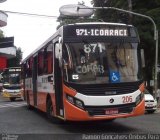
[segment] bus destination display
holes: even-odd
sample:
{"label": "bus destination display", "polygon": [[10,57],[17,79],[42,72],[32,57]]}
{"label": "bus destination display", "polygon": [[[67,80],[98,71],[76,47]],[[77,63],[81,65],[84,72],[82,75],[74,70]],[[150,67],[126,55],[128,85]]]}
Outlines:
{"label": "bus destination display", "polygon": [[80,28],[78,29],[76,29],[76,35],[79,36],[119,36],[123,37],[124,36],[128,36],[128,34],[127,29],[86,29],[88,28],[84,29]]}

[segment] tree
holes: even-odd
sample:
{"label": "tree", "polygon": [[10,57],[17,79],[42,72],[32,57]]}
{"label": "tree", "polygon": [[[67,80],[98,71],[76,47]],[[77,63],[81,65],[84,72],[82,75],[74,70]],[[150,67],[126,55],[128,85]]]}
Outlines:
{"label": "tree", "polygon": [[[131,11],[132,11],[132,0],[127,0],[128,2],[128,10]],[[129,14],[129,21],[128,21],[131,25],[132,21],[132,14]]]}
{"label": "tree", "polygon": [[4,36],[3,32],[4,31],[0,30],[0,38],[3,38]]}
{"label": "tree", "polygon": [[[104,21],[111,22],[115,22],[130,23],[137,27],[140,37],[140,43],[139,48],[140,48],[144,49],[146,66],[144,70],[144,76],[145,80],[149,82],[152,79],[154,79],[154,75],[155,55],[155,44],[153,32],[153,24],[148,20],[144,18],[134,16],[130,17],[129,14],[119,12],[112,10],[96,10],[96,15],[95,13],[96,18],[103,19]],[[143,1],[135,0],[123,0],[119,1],[115,0],[92,0],[93,6],[98,7],[98,6],[109,7],[115,7],[128,10],[133,10],[133,12],[135,12],[150,16],[150,18],[151,16],[157,25],[159,31],[160,29],[160,1],[158,0],[147,0]],[[159,55],[160,53],[160,48],[159,50]]]}
{"label": "tree", "polygon": [[[19,67],[20,65],[20,63],[22,59],[22,54],[23,54],[21,50],[21,48],[16,48],[16,57],[9,59],[8,60],[8,65],[7,63],[8,67]],[[5,37],[2,30],[0,30],[0,38],[4,38]]]}
{"label": "tree", "polygon": [[68,18],[70,17],[66,18],[62,17],[58,17],[58,21],[61,23],[57,26],[57,29],[64,25],[68,24],[79,23],[87,22],[96,21],[96,19],[91,18],[87,17],[83,18]]}
{"label": "tree", "polygon": [[[150,83],[150,80],[154,79],[154,75],[155,69],[154,71],[155,61],[155,42],[153,36],[154,38],[153,24],[149,21],[142,18],[137,18],[135,17],[133,21],[133,25],[134,23],[137,27],[140,35],[141,44],[139,45],[144,49],[146,64],[145,71],[145,75],[144,75],[147,82],[148,83]],[[148,0],[142,1],[134,0],[133,3],[133,8],[135,12],[138,12],[149,16],[152,17],[155,22],[157,26],[158,30],[160,30],[160,1],[156,0],[151,0],[153,1]],[[149,88],[151,89],[150,85]],[[159,52],[160,54],[160,51]]]}
{"label": "tree", "polygon": [[20,47],[18,48],[16,48],[16,57],[14,58],[9,59],[8,62],[8,67],[19,67],[20,65],[20,63],[22,59],[22,54],[23,54]]}
{"label": "tree", "polygon": [[[57,26],[57,29],[64,25],[69,24],[77,23],[88,22],[94,21],[97,20],[90,17],[68,17],[60,15],[57,20],[57,21],[61,23]],[[85,5],[85,3],[83,0],[82,2],[78,2],[78,5]]]}

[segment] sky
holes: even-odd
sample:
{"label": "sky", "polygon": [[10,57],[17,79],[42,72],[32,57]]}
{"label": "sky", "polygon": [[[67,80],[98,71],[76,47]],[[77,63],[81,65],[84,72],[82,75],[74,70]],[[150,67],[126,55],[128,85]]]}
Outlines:
{"label": "sky", "polygon": [[[56,18],[48,18],[32,16],[27,16],[15,14],[7,13],[8,15],[7,22],[7,26],[3,27],[1,27],[1,29],[6,37],[10,37],[14,36],[14,45],[21,48],[23,53],[23,59],[26,57],[53,34],[55,33],[57,25],[59,25]],[[59,8],[64,5],[71,4],[77,4],[78,2],[82,2],[82,0],[8,0],[6,2],[2,3],[0,3],[0,10],[27,13],[37,14],[55,16],[59,17]],[[86,6],[91,6],[90,1],[92,0],[83,0],[84,1]]]}

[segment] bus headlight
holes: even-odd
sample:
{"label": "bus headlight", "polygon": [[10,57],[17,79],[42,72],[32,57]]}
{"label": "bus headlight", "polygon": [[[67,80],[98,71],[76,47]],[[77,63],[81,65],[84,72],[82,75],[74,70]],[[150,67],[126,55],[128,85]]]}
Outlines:
{"label": "bus headlight", "polygon": [[79,100],[75,99],[75,105],[80,108],[83,109],[84,109],[83,104],[83,102]]}
{"label": "bus headlight", "polygon": [[68,95],[66,96],[68,101],[73,104],[74,104],[74,100],[73,97],[72,97]]}
{"label": "bus headlight", "polygon": [[140,93],[136,98],[136,105],[137,105],[142,101],[144,97],[144,93]]}
{"label": "bus headlight", "polygon": [[71,96],[66,94],[66,99],[72,104],[79,108],[84,109],[84,105],[82,101]]}
{"label": "bus headlight", "polygon": [[6,91],[6,89],[3,89],[2,92],[5,93]]}

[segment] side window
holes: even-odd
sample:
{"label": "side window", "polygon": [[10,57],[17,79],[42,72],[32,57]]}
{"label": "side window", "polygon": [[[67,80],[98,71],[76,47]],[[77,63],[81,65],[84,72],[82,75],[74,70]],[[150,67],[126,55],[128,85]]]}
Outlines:
{"label": "side window", "polygon": [[53,44],[51,44],[53,43],[49,44],[46,50],[47,56],[47,73],[50,74],[53,72]]}
{"label": "side window", "polygon": [[69,57],[67,48],[64,44],[62,54],[63,55],[63,59],[64,63],[68,63],[69,61]]}
{"label": "side window", "polygon": [[22,78],[25,79],[26,77],[27,69],[26,68],[26,64],[24,64],[26,63],[22,64]]}
{"label": "side window", "polygon": [[47,74],[51,74],[53,71],[53,44],[51,43],[49,44],[48,44],[44,50],[44,56],[43,54],[44,58],[44,73]]}
{"label": "side window", "polygon": [[32,74],[33,62],[33,57],[32,56],[29,60],[29,73],[30,73],[29,75],[31,78]]}
{"label": "side window", "polygon": [[47,47],[46,49],[45,47],[43,56],[44,62],[44,69],[43,67],[44,74],[47,74],[48,68],[47,53]]}
{"label": "side window", "polygon": [[32,76],[32,61],[33,63],[32,58],[30,58],[30,60],[29,58],[27,62],[26,60],[25,69],[26,73],[25,77],[28,78]]}
{"label": "side window", "polygon": [[44,66],[44,50],[45,49],[41,50],[40,51],[38,54],[38,75],[42,75],[43,74]]}
{"label": "side window", "polygon": [[60,55],[60,47],[59,43],[56,43],[55,46],[55,58],[57,58],[58,59]]}

